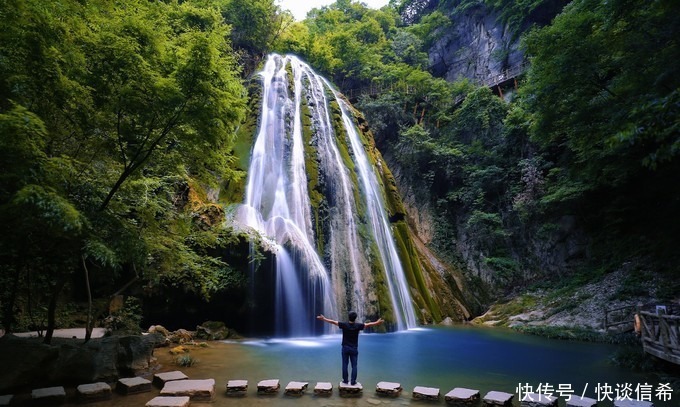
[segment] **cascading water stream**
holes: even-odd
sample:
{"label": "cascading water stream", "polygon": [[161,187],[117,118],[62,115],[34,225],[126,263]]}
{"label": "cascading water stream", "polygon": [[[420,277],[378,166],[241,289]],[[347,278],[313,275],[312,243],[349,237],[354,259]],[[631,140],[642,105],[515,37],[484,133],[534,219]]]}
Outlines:
{"label": "cascading water stream", "polygon": [[387,282],[391,296],[398,329],[408,329],[416,326],[416,319],[402,265],[398,255],[385,209],[382,204],[383,200],[379,184],[371,166],[356,128],[348,112],[348,107],[345,101],[338,97],[337,92],[333,91],[341,109],[343,122],[349,138],[365,196],[370,223],[375,238],[380,248],[380,255],[387,274]]}
{"label": "cascading water stream", "polygon": [[[237,220],[267,238],[276,252],[275,323],[277,336],[303,336],[315,333],[314,315],[322,313],[336,319],[345,319],[341,314],[353,308],[364,320],[364,308],[371,297],[366,291],[366,281],[371,279],[371,259],[367,249],[372,243],[377,246],[382,267],[385,271],[397,330],[416,326],[415,316],[401,264],[398,257],[376,177],[363,149],[359,136],[343,102],[327,81],[312,71],[310,67],[294,56],[270,55],[262,72],[263,84],[260,126],[252,151],[244,205],[237,211]],[[308,187],[308,171],[305,160],[310,160],[309,152],[305,153],[302,118],[303,114],[310,115],[313,147],[327,207],[323,220],[313,214]],[[336,135],[331,118],[329,94],[339,102],[345,134]],[[365,207],[367,221],[364,228],[370,232],[370,239],[359,234],[358,207]],[[349,166],[338,145],[340,137],[347,137],[352,162]],[[328,225],[322,242],[318,242],[318,224],[322,221]],[[357,195],[362,195],[362,202],[356,202]],[[289,78],[289,67],[293,77]]]}

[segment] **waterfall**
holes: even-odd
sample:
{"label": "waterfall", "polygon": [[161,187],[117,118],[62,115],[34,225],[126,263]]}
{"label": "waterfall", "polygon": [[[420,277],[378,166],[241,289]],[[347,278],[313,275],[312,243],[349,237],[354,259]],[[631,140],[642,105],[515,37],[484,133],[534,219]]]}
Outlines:
{"label": "waterfall", "polygon": [[[348,310],[355,310],[363,322],[367,314],[376,315],[386,307],[374,291],[377,283],[371,273],[376,269],[382,270],[384,283],[389,294],[396,329],[407,329],[416,325],[415,313],[383,203],[384,198],[373,167],[370,163],[346,104],[328,82],[295,56],[270,55],[261,74],[263,85],[259,127],[252,150],[244,203],[237,213],[236,221],[267,238],[276,255],[274,300],[276,336],[305,336],[319,331],[314,316],[323,313],[330,318],[344,320]],[[337,135],[331,104],[338,102],[342,131]],[[309,191],[310,161],[317,167],[315,190]],[[305,140],[303,116],[309,121]],[[316,194],[316,213],[309,194]]]}

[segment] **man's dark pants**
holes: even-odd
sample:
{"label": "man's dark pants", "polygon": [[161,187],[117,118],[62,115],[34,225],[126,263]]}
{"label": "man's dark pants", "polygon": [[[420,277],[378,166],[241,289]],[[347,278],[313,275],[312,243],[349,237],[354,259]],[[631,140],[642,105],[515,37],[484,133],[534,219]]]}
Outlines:
{"label": "man's dark pants", "polygon": [[357,374],[357,369],[358,349],[348,346],[342,346],[342,375],[343,383],[348,383],[348,362],[351,362],[352,369],[351,376],[351,383],[352,385],[356,384]]}

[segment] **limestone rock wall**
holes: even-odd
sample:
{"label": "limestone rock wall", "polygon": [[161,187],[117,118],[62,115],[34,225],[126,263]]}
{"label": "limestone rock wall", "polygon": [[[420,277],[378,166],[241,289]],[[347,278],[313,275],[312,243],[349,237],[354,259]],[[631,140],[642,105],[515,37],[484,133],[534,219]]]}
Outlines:
{"label": "limestone rock wall", "polygon": [[429,62],[434,73],[450,81],[466,78],[478,83],[497,77],[503,70],[521,63],[524,57],[523,53],[519,48],[519,38],[511,31],[507,25],[500,23],[498,13],[491,11],[481,3],[464,11],[451,15],[452,25],[433,45],[429,53]]}

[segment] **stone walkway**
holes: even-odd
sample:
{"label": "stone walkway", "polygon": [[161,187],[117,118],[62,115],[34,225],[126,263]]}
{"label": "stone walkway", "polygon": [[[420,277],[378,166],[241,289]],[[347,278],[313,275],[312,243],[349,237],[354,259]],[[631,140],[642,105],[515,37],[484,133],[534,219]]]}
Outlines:
{"label": "stone walkway", "polygon": [[[293,398],[312,398],[320,400],[333,394],[343,397],[364,397],[362,384],[351,385],[340,383],[336,390],[331,382],[316,382],[313,388],[315,392],[307,392],[308,385],[314,384],[304,381],[289,381],[282,393],[280,379],[270,378],[258,381],[256,387],[249,389],[247,380],[240,378],[217,383],[213,378],[203,379],[190,378],[181,371],[155,373],[156,385],[152,386],[151,381],[140,377],[122,378],[115,383],[85,383],[68,389],[61,386],[33,389],[30,394],[10,395],[0,395],[0,406],[23,405],[47,405],[56,406],[64,404],[76,405],[85,403],[89,406],[96,407],[100,401],[110,400],[115,389],[117,400],[114,405],[154,407],[187,407],[195,403],[210,403],[222,398],[226,399],[234,396],[264,399]],[[402,387],[400,383],[381,381],[373,387],[365,400],[369,405],[390,404],[390,401],[384,401],[386,397],[402,399],[402,405],[408,398],[422,405],[440,405],[506,407],[519,405],[523,407],[555,407],[564,405],[572,407],[591,407],[597,404],[594,400],[585,398],[568,402],[564,399],[548,398],[534,393],[529,400],[513,400],[516,394],[499,391],[489,391],[481,398],[479,390],[453,387],[446,393],[443,401],[439,389],[422,386],[414,386],[409,396],[401,395]],[[630,401],[613,403],[618,407],[652,407],[651,403]],[[279,404],[272,399],[273,406]],[[320,405],[337,405],[337,403],[324,404]],[[130,402],[121,401],[127,398]]]}

